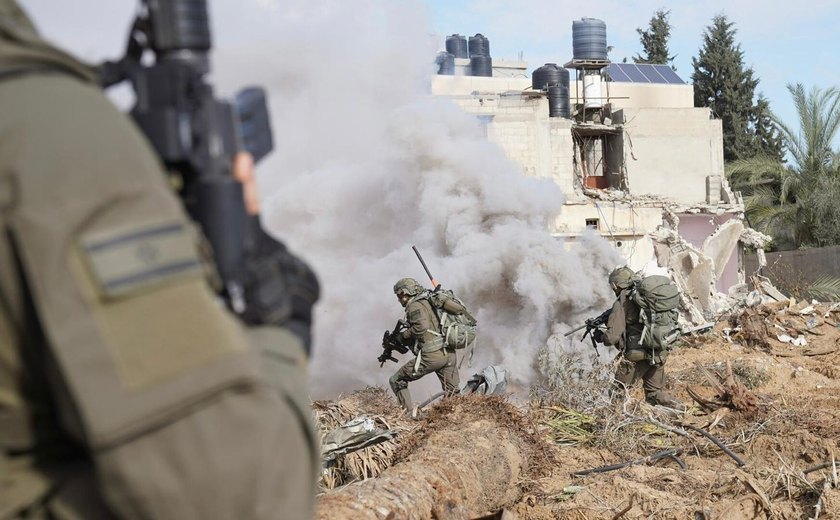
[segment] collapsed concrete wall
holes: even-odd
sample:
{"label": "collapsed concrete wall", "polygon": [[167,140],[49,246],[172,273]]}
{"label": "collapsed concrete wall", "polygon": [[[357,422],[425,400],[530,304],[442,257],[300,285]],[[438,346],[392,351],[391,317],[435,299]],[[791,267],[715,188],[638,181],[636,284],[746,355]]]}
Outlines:
{"label": "collapsed concrete wall", "polygon": [[682,292],[686,319],[697,326],[713,319],[718,315],[732,307],[736,301],[733,296],[744,287],[744,275],[742,266],[738,271],[738,283],[731,286],[726,294],[718,290],[717,285],[734,253],[740,251],[744,244],[750,245],[763,252],[762,247],[771,238],[752,229],[746,228],[741,218],[731,218],[722,223],[705,239],[700,247],[693,245],[675,230],[679,228],[680,220],[676,214],[669,212],[666,219],[668,227],[662,226],[648,235],[654,241],[654,249],[658,265],[667,268]]}

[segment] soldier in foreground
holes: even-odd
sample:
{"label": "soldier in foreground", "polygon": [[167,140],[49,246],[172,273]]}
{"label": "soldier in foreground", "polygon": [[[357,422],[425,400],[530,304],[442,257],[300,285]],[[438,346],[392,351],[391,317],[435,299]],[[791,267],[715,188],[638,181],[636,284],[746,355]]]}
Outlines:
{"label": "soldier in foreground", "polygon": [[593,329],[592,334],[595,341],[607,345],[617,346],[622,359],[615,373],[615,384],[619,390],[629,389],[637,380],[642,379],[646,402],[651,403],[684,410],[685,406],[664,390],[665,378],[664,366],[668,354],[669,344],[676,336],[677,312],[673,309],[660,312],[655,324],[646,325],[644,311],[638,302],[636,285],[640,282],[633,271],[625,266],[612,271],[609,276],[609,283],[617,297],[609,315],[605,330]]}
{"label": "soldier in foreground", "polygon": [[[409,347],[416,357],[403,365],[389,380],[390,385],[396,396],[399,404],[407,412],[412,412],[412,399],[407,384],[433,372],[440,380],[442,389],[448,396],[458,391],[459,377],[455,350],[447,346],[441,333],[440,321],[430,299],[430,292],[412,278],[402,278],[394,286],[394,292],[405,311],[405,320],[407,327],[399,333],[398,339],[405,345]],[[455,314],[463,313],[466,309],[453,299],[448,299],[444,304],[447,311]]]}
{"label": "soldier in foreground", "polygon": [[[90,68],[45,42],[13,0],[0,0],[0,291],[0,518],[310,518],[319,463],[305,385],[306,358],[301,339],[280,324],[270,307],[248,318],[249,328],[221,306],[205,275],[213,270],[188,217],[167,184],[161,166],[142,134],[104,97]],[[264,281],[264,269],[250,277],[254,285]],[[318,289],[305,302],[310,308]]]}

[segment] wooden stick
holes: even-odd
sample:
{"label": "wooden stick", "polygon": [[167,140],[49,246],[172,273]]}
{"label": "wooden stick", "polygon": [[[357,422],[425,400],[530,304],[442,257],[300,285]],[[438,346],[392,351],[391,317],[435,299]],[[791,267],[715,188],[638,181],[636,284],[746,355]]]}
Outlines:
{"label": "wooden stick", "polygon": [[609,472],[631,466],[655,461],[664,458],[676,456],[682,453],[682,449],[674,448],[662,451],[661,451],[649,456],[627,462],[599,467],[590,469],[582,470],[571,474],[572,477],[581,477],[589,474]]}
{"label": "wooden stick", "polygon": [[832,462],[826,462],[813,466],[812,466],[803,470],[803,474],[807,474],[822,469],[832,467],[834,463]]}
{"label": "wooden stick", "polygon": [[688,424],[683,424],[682,426],[696,432],[701,434],[720,448],[729,456],[734,460],[735,460],[738,466],[742,466],[746,465],[746,462],[728,448],[717,438],[708,432],[700,428],[698,428]]}
{"label": "wooden stick", "polygon": [[632,507],[633,505],[633,495],[631,495],[630,498],[628,505],[623,509],[611,518],[613,519],[611,520],[617,520],[624,516]]}

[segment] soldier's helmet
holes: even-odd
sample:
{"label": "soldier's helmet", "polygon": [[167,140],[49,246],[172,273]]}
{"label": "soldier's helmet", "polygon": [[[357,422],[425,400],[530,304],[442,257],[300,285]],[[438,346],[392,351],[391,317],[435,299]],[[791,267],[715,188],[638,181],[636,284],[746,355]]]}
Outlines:
{"label": "soldier's helmet", "polygon": [[397,296],[407,295],[410,296],[414,296],[422,292],[422,287],[414,278],[403,278],[396,282],[393,288],[394,292]]}
{"label": "soldier's helmet", "polygon": [[626,289],[634,282],[635,274],[629,267],[624,266],[614,269],[609,276],[609,282],[611,286],[621,289]]}

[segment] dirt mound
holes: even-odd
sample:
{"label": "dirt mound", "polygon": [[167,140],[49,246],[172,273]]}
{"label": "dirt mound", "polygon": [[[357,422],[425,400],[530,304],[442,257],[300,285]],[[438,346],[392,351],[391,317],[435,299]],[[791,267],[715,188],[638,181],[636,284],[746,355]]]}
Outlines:
{"label": "dirt mound", "polygon": [[466,428],[476,423],[483,423],[485,428],[499,428],[515,436],[518,450],[525,458],[523,478],[538,478],[544,475],[554,461],[549,448],[536,433],[536,429],[531,417],[517,408],[502,396],[467,395],[445,398],[432,407],[428,414],[422,421],[416,433],[405,438],[394,457],[394,463],[409,459],[414,452],[429,442],[431,436],[435,436],[435,442],[450,446],[463,446],[468,450],[471,439],[463,433]]}
{"label": "dirt mound", "polygon": [[404,438],[391,466],[377,477],[324,493],[319,501],[317,518],[434,518],[467,519],[516,503],[533,477],[538,476],[547,465],[548,448],[534,434],[529,418],[500,396],[469,395],[447,398],[436,405],[416,430]]}

